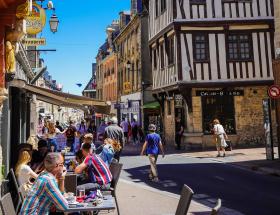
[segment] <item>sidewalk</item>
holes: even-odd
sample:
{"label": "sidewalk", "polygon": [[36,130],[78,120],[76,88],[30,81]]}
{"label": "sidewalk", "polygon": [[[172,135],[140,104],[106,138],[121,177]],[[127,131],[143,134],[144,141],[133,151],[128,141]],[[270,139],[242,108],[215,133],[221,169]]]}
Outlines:
{"label": "sidewalk", "polygon": [[[239,166],[248,169],[261,172],[262,173],[271,175],[280,176],[280,161],[278,160],[266,160],[266,155],[265,148],[253,148],[249,149],[235,149],[232,151],[227,151],[226,153],[226,157],[216,157],[217,153],[216,151],[212,150],[212,151],[190,152],[185,152],[185,151],[180,155],[185,156],[194,157],[204,159],[204,158],[208,158],[212,159],[216,161],[223,162]],[[275,149],[275,153],[276,151],[278,149]]]}
{"label": "sidewalk", "polygon": [[[179,195],[157,190],[144,185],[140,185],[136,183],[127,181],[121,179],[118,185],[117,196],[119,204],[120,210],[120,215],[170,215],[175,213],[179,199]],[[211,214],[211,208],[196,202],[192,200],[188,214],[198,215],[206,215]],[[222,212],[219,214],[233,214],[240,215],[240,213],[235,212],[229,209],[222,208]],[[117,215],[116,209],[114,212],[110,212],[109,215]],[[109,214],[106,212],[102,212],[99,214]]]}

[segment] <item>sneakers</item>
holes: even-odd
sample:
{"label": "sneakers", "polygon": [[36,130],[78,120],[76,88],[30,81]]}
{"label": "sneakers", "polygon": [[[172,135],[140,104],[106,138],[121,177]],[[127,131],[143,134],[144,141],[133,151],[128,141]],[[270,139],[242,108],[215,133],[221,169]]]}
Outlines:
{"label": "sneakers", "polygon": [[151,180],[154,182],[159,182],[159,181],[158,177],[156,177]]}
{"label": "sneakers", "polygon": [[215,157],[220,157],[222,155],[219,154]]}
{"label": "sneakers", "polygon": [[148,178],[149,176],[149,180],[150,180],[154,182],[159,182],[159,178],[157,177],[153,177],[152,174],[149,174]]}

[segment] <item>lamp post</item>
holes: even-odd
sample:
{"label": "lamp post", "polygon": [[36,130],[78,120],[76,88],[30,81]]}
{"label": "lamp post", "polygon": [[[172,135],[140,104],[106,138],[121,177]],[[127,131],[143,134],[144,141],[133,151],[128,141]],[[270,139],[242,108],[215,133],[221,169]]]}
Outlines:
{"label": "lamp post", "polygon": [[50,19],[49,22],[50,26],[50,30],[54,33],[58,31],[57,30],[59,22],[58,17],[54,14],[53,14]]}

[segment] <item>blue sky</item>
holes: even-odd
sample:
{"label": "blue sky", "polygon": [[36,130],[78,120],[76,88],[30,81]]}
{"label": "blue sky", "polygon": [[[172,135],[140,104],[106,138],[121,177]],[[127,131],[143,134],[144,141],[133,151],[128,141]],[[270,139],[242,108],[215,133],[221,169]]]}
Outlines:
{"label": "blue sky", "polygon": [[[99,47],[105,41],[106,37],[105,28],[114,20],[118,20],[119,12],[124,10],[126,11],[130,9],[130,0],[53,0],[57,15],[60,21],[57,33],[54,34],[50,32],[48,20],[44,31],[38,36],[46,38],[48,45],[39,47],[39,49],[56,49],[56,52],[52,52],[42,53],[41,56],[44,60],[49,72],[56,81],[63,84],[63,91],[81,95],[81,92],[91,77],[91,66],[95,59]],[[75,83],[82,83],[83,85],[80,89]],[[48,17],[51,16],[52,12],[47,10]]]}

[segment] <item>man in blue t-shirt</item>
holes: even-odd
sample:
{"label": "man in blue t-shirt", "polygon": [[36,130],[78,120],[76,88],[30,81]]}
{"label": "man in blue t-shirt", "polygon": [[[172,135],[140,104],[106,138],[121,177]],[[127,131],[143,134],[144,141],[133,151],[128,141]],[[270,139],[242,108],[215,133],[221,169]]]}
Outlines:
{"label": "man in blue t-shirt", "polygon": [[150,133],[146,136],[145,142],[142,149],[141,154],[143,156],[146,149],[146,155],[148,155],[151,167],[149,175],[149,177],[152,181],[157,182],[158,182],[158,174],[156,164],[159,152],[159,148],[160,149],[162,153],[162,157],[164,157],[164,153],[163,146],[161,142],[161,139],[159,135],[155,133],[156,129],[156,127],[154,124],[150,124],[148,130],[149,128]]}

